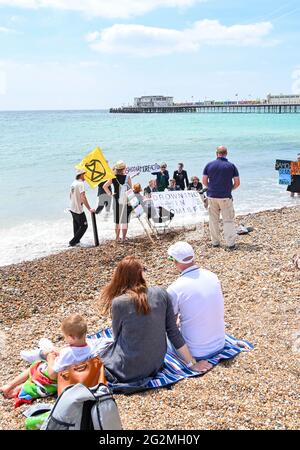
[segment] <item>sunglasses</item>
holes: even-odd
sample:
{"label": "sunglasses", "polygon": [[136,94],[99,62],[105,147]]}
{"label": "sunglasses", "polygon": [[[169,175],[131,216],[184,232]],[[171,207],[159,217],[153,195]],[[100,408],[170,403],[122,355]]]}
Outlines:
{"label": "sunglasses", "polygon": [[168,256],[167,260],[170,261],[175,262],[176,261],[175,258],[171,257],[173,256]]}

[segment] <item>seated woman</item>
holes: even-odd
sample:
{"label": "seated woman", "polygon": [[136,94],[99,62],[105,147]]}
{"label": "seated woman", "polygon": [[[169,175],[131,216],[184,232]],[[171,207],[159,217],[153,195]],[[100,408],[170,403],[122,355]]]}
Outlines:
{"label": "seated woman", "polygon": [[116,268],[111,281],[103,290],[100,298],[101,314],[111,313],[112,321],[113,339],[100,342],[101,346],[98,351],[101,358],[104,363],[108,380],[114,383],[142,381],[146,378],[154,376],[162,368],[167,349],[167,336],[176,349],[182,359],[194,370],[204,371],[211,367],[196,363],[189,351],[177,327],[170,297],[164,289],[157,287],[148,287],[144,275],[145,270],[141,262],[133,256],[128,256],[123,259]]}
{"label": "seated woman", "polygon": [[169,185],[167,189],[165,190],[170,191],[178,191],[180,190],[180,186],[176,185],[176,180],[174,179],[170,179],[169,181]]}
{"label": "seated woman", "polygon": [[133,191],[139,202],[142,207],[147,215],[148,219],[152,219],[156,223],[161,223],[173,220],[174,212],[169,211],[162,207],[156,208],[155,207],[152,200],[148,196],[144,197],[141,193],[142,189],[141,185],[138,183],[133,185]]}

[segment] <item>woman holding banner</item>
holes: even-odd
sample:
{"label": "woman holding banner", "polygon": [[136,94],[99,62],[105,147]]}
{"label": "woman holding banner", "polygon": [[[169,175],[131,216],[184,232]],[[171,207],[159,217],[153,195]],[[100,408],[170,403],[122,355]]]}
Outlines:
{"label": "woman holding banner", "polygon": [[[132,188],[132,182],[130,176],[125,174],[126,168],[126,164],[122,161],[118,161],[114,167],[116,178],[109,180],[104,184],[103,188],[108,196],[113,196],[114,200],[114,218],[116,238],[116,242],[120,242],[120,233],[122,228],[122,242],[125,242],[127,234],[128,229],[129,217],[131,212],[131,208],[128,204],[127,199],[127,191]],[[109,189],[112,184],[114,188],[114,195]]]}

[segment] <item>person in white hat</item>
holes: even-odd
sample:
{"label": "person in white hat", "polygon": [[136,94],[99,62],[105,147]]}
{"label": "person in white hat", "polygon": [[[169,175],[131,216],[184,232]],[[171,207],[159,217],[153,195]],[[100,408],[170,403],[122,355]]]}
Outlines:
{"label": "person in white hat", "polygon": [[179,318],[180,331],[191,353],[196,361],[204,361],[217,354],[224,348],[225,342],[224,301],[220,282],[217,276],[213,273],[207,270],[200,268],[195,262],[195,254],[191,245],[186,242],[180,241],[170,247],[168,251],[168,259],[174,262],[174,266],[181,275],[175,282],[171,284],[167,291],[171,298],[175,315]]}
{"label": "person in white hat", "polygon": [[90,206],[85,193],[84,181],[86,172],[84,169],[77,170],[76,177],[74,181],[71,186],[70,194],[70,198],[71,202],[70,211],[72,215],[73,221],[73,228],[74,234],[73,238],[69,241],[69,246],[73,247],[80,243],[81,239],[85,233],[88,227],[88,224],[86,216],[83,210],[83,204],[91,213],[96,211],[90,207]]}
{"label": "person in white hat", "polygon": [[[112,197],[114,199],[113,206],[115,228],[116,240],[117,243],[120,242],[120,234],[122,229],[122,241],[123,243],[127,241],[127,237],[128,226],[130,219],[130,213],[132,212],[132,208],[128,204],[126,193],[129,189],[132,189],[132,181],[130,176],[126,172],[126,163],[120,159],[114,166],[115,178],[107,181],[104,185],[103,188],[108,197]],[[114,195],[111,191],[110,188],[113,184],[114,190]]]}

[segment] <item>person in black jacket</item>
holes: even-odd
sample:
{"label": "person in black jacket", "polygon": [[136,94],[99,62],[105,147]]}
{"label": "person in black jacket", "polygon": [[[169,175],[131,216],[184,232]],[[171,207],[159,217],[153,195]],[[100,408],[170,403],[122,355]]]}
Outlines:
{"label": "person in black jacket", "polygon": [[173,178],[174,178],[176,182],[176,186],[178,186],[180,190],[185,190],[185,186],[187,189],[189,185],[189,181],[188,177],[187,172],[183,169],[184,167],[183,163],[179,163],[178,166],[178,170],[174,171]]}

